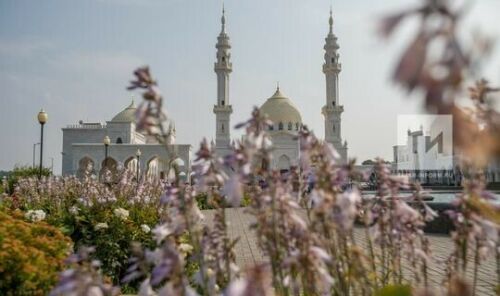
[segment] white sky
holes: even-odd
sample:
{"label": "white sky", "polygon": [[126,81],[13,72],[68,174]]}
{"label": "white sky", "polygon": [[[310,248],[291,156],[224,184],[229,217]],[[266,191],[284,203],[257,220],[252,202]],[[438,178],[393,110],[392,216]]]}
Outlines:
{"label": "white sky", "polygon": [[[216,77],[213,71],[216,38],[220,30],[221,1],[212,0],[163,0],[13,1],[0,1],[0,123],[0,169],[10,169],[16,164],[31,164],[33,143],[38,142],[39,127],[35,117],[41,106],[49,113],[49,122],[46,126],[46,143],[45,164],[50,165],[50,158],[54,158],[54,171],[59,174],[61,166],[62,127],[82,120],[96,122],[109,120],[130,103],[131,94],[125,90],[134,68],[148,63],[159,82],[169,113],[177,124],[177,143],[190,143],[195,151],[201,138],[214,138],[215,118],[211,108],[216,101]],[[230,98],[234,112],[232,118],[233,125],[247,118],[253,106],[260,105],[274,92],[276,81],[280,81],[280,87],[301,110],[303,121],[322,138],[324,133],[321,109],[325,102],[325,83],[322,71],[324,39],[328,31],[329,0],[226,0],[227,30],[231,39],[233,70],[231,77]],[[376,21],[381,15],[420,2],[416,0],[354,0],[333,2],[335,33],[339,39],[342,70],[340,77],[340,101],[344,106],[342,132],[349,145],[349,154],[362,160],[380,156],[392,161],[392,146],[397,143],[397,115],[421,113],[421,101],[417,96],[410,98],[390,81],[392,68],[414,28],[411,22],[386,43],[375,36]],[[500,34],[500,1],[494,0],[471,1],[471,10],[463,27],[465,38],[476,28],[497,38]],[[500,53],[498,46],[483,71],[489,80],[500,82]]]}

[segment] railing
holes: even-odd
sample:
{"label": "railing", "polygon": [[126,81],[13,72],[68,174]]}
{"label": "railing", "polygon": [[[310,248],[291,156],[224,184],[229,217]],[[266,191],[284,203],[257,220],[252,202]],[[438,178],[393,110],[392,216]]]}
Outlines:
{"label": "railing", "polygon": [[75,129],[101,129],[106,128],[106,125],[101,123],[83,123],[85,124],[81,124],[67,125],[66,128]]}

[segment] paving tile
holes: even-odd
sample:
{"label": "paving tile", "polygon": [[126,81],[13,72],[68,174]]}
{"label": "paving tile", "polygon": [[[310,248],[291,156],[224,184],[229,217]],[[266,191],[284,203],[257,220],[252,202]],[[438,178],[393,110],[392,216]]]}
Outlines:
{"label": "paving tile", "polygon": [[[228,224],[228,234],[233,239],[238,237],[240,238],[235,248],[236,256],[236,261],[242,270],[255,264],[266,261],[264,254],[259,248],[256,234],[248,228],[254,220],[252,216],[246,213],[244,208],[230,208],[225,211]],[[493,291],[496,284],[497,278],[496,264],[495,260],[490,260],[482,263],[478,270],[477,291],[476,295],[481,296],[495,295]],[[449,236],[431,234],[427,236],[431,244],[432,258],[443,261],[448,257],[449,253],[453,248],[453,243]],[[443,289],[442,283],[445,276],[445,265],[434,261],[428,265],[429,276],[428,281],[434,289],[438,290]],[[364,228],[356,228],[354,232],[354,236],[356,243],[365,248],[367,247],[365,232]],[[413,282],[413,271],[411,265],[407,262],[403,262],[403,269],[404,281]],[[211,226],[215,210],[205,210],[201,212],[206,216],[205,223]],[[473,272],[472,263],[474,257],[470,256],[470,267],[467,272],[468,278],[472,279]],[[305,217],[305,212],[300,213]]]}

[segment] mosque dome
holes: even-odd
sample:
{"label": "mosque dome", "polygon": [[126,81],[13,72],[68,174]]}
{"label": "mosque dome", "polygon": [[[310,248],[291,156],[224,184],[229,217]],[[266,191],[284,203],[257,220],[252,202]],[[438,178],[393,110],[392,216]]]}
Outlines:
{"label": "mosque dome", "polygon": [[134,101],[132,100],[131,104],[126,108],[117,114],[112,118],[111,122],[135,122],[136,107]]}
{"label": "mosque dome", "polygon": [[267,99],[267,100],[260,108],[261,113],[266,114],[271,122],[272,120],[274,126],[274,130],[298,130],[302,123],[301,117],[300,113],[296,107],[289,98],[281,93],[279,88],[279,86],[273,96]]}

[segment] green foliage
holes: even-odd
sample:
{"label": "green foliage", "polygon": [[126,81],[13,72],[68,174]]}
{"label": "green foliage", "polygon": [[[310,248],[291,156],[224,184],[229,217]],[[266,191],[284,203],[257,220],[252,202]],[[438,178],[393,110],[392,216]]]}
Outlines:
{"label": "green foliage", "polygon": [[[6,175],[7,179],[8,187],[8,192],[13,192],[15,187],[20,179],[24,178],[33,177],[38,177],[40,172],[39,167],[23,166],[16,166],[13,170]],[[51,173],[50,169],[46,168],[42,168],[42,176],[49,176],[52,174]],[[6,191],[4,187],[2,191]]]}
{"label": "green foliage", "polygon": [[[113,184],[109,187],[95,180],[79,180],[75,178],[70,178],[60,181],[51,178],[43,181],[41,185],[33,180],[26,179],[20,180],[16,196],[3,199],[4,208],[18,209],[24,212],[31,210],[43,210],[46,214],[45,222],[59,229],[73,240],[75,250],[82,246],[93,246],[97,250],[91,255],[102,263],[101,269],[115,284],[119,283],[129,263],[127,259],[131,256],[130,243],[136,241],[147,247],[152,247],[154,243],[150,231],[158,223],[160,218],[159,206],[160,186],[153,184],[145,185],[145,194],[138,196],[136,183],[128,182],[124,184]],[[116,211],[129,212],[121,217]],[[37,190],[37,186],[46,190]]]}
{"label": "green foliage", "polygon": [[30,223],[23,220],[22,212],[16,211],[9,214],[0,210],[0,295],[43,295],[47,294],[56,282],[58,273],[64,269],[64,261],[71,249],[71,243],[70,239],[66,237],[57,229],[42,222],[36,223]]}
{"label": "green foliage", "polygon": [[250,206],[251,202],[251,197],[249,193],[248,192],[244,192],[242,202],[241,200],[241,205],[242,207],[246,207]]}
{"label": "green foliage", "polygon": [[412,294],[411,290],[412,291],[410,286],[406,285],[387,285],[379,290],[375,295],[380,296],[411,296]]}
{"label": "green foliage", "polygon": [[201,210],[214,209],[214,205],[211,205],[208,194],[206,193],[200,193],[195,196],[195,199],[199,209]]}
{"label": "green foliage", "polygon": [[[113,212],[118,208],[116,204],[106,204],[86,208],[82,207],[76,215],[67,215],[64,219],[64,225],[76,246],[96,246],[95,257],[101,261],[104,274],[109,275],[115,284],[119,282],[128,266],[128,259],[130,256],[130,243],[134,241],[138,242],[148,247],[153,247],[153,242],[150,233],[141,229],[142,224],[152,227],[158,223],[158,215],[156,209],[146,206],[122,206],[131,213],[128,218],[120,218]],[[107,228],[99,228],[99,223],[106,223]]]}
{"label": "green foliage", "polygon": [[[220,207],[206,192],[202,192],[202,193],[197,194],[195,198],[199,209],[201,210],[205,210],[216,209]],[[243,198],[241,201],[241,205],[240,206],[244,207],[249,206],[251,202],[251,198],[249,193],[245,192],[244,191]],[[231,207],[231,205],[225,202],[224,207]]]}
{"label": "green foliage", "polygon": [[3,181],[5,180],[6,181],[8,176],[10,172],[8,171],[0,171],[0,194],[1,194],[7,191],[5,187],[6,187],[7,183]]}

